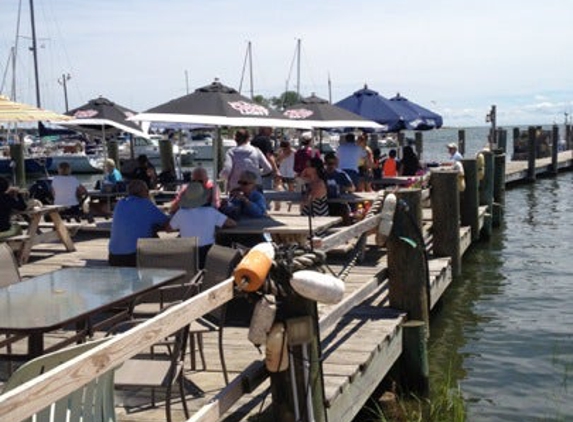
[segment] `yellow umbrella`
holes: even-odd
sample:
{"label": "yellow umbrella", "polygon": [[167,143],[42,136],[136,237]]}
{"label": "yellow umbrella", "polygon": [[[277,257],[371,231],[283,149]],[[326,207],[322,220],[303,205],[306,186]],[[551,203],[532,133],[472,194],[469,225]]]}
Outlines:
{"label": "yellow umbrella", "polygon": [[7,96],[0,96],[0,122],[23,122],[46,121],[63,121],[72,119],[72,117],[42,109],[29,105],[11,101]]}

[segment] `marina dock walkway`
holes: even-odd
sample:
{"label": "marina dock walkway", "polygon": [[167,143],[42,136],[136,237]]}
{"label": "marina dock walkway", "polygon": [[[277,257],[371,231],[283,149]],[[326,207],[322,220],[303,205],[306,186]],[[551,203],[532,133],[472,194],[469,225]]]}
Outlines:
{"label": "marina dock walkway", "polygon": [[[388,271],[386,250],[375,245],[374,236],[368,236],[365,258],[353,268],[345,283],[345,298],[337,305],[319,305],[319,318],[325,403],[329,419],[344,422],[352,420],[384,376],[397,361],[402,351],[402,323],[405,319],[404,313],[388,307]],[[225,386],[219,360],[216,333],[204,335],[206,367],[195,371],[187,370],[185,374],[188,384],[187,398],[193,421],[227,420],[231,421],[248,420],[266,408],[271,401],[267,376],[262,355],[247,339],[247,327],[226,327],[224,331],[224,346],[231,383]],[[86,231],[78,234],[75,240],[77,251],[66,253],[61,245],[46,244],[33,248],[30,262],[20,268],[21,276],[26,278],[68,266],[107,266],[107,238],[102,233]],[[165,409],[160,399],[156,408],[149,408],[149,393],[120,391],[117,395],[117,412],[119,421],[165,421]],[[430,277],[430,305],[434,306],[453,279],[450,258],[433,258],[430,251],[429,269]],[[528,178],[527,162],[508,162],[506,168],[506,182],[511,183]],[[329,255],[328,266],[336,273],[340,271],[347,257],[344,253],[336,251]],[[469,249],[472,241],[469,227],[460,227],[460,242],[462,255]],[[431,209],[424,209],[423,215],[426,243],[431,244]],[[552,172],[550,159],[543,159],[536,162],[536,176]],[[572,152],[559,153],[559,169],[572,168]],[[185,421],[180,401],[176,401],[173,411],[174,421]],[[485,208],[480,206],[480,228],[483,223]],[[53,336],[66,335],[63,331]]]}

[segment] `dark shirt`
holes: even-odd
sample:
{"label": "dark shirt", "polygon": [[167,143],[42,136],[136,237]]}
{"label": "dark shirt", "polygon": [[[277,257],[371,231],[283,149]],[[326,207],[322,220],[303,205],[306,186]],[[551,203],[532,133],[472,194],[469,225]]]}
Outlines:
{"label": "dark shirt", "polygon": [[273,143],[272,142],[270,138],[270,137],[263,135],[258,135],[252,139],[250,144],[260,149],[266,157],[274,153]]}
{"label": "dark shirt", "polygon": [[313,158],[320,158],[320,152],[308,146],[304,146],[296,151],[294,159],[294,169],[295,173],[300,174],[305,168],[308,161]]}
{"label": "dark shirt", "polygon": [[350,178],[347,173],[339,169],[335,169],[332,173],[326,172],[327,194],[328,198],[333,198],[338,197],[340,193],[350,190],[353,186],[352,180]]}
{"label": "dark shirt", "polygon": [[14,196],[4,193],[0,193],[0,231],[8,231],[11,227],[11,223],[10,221],[13,211],[22,211],[26,209],[26,204],[21,196],[21,195]]}

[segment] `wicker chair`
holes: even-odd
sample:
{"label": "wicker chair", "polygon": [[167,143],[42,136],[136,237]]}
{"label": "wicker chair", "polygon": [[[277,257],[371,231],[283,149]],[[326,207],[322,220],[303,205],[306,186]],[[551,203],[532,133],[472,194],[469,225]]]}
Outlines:
{"label": "wicker chair", "polygon": [[186,271],[186,277],[182,280],[155,290],[138,299],[132,312],[134,317],[151,317],[159,312],[170,303],[180,300],[187,291],[190,284],[197,284],[203,272],[198,270],[198,246],[196,236],[187,238],[147,238],[139,239],[137,245],[137,268],[144,268],[180,269]]}
{"label": "wicker chair", "polygon": [[[226,305],[223,305],[201,318],[193,322],[190,329],[191,368],[196,369],[195,352],[198,349],[204,371],[206,368],[206,362],[203,347],[203,334],[213,332],[217,332],[218,336],[218,346],[221,365],[225,383],[228,384],[229,380],[225,361],[223,345],[223,328],[226,309]],[[201,284],[201,290],[204,291],[216,285],[229,277],[242,257],[241,251],[228,247],[217,245],[213,245],[208,252],[206,259],[203,278]],[[195,345],[195,337],[197,340],[197,348]]]}

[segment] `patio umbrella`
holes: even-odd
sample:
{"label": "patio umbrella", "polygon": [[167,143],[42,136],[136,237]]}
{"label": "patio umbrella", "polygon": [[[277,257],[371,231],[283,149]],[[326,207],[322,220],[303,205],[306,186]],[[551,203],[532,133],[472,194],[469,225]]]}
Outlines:
{"label": "patio umbrella", "polygon": [[134,116],[129,120],[148,122],[181,123],[216,126],[218,130],[217,140],[213,144],[214,152],[213,157],[218,157],[214,162],[214,173],[216,176],[220,165],[218,161],[222,160],[222,143],[220,131],[220,126],[251,127],[288,127],[306,129],[312,128],[308,123],[290,120],[285,117],[278,112],[256,103],[241,94],[233,88],[224,85],[216,79],[211,84],[197,89],[192,93],[178,98],[150,109]]}
{"label": "patio umbrella", "polygon": [[89,101],[85,104],[66,113],[67,115],[72,116],[72,120],[62,123],[79,131],[95,134],[102,132],[105,140],[106,134],[116,134],[120,132],[127,132],[137,136],[147,136],[140,125],[132,121],[127,120],[128,117],[135,115],[135,112],[129,109],[100,96],[100,97]]}
{"label": "patio umbrella", "polygon": [[29,105],[12,101],[7,96],[0,96],[0,122],[24,122],[47,121],[59,121],[70,120],[69,116],[64,115]]}
{"label": "patio umbrella", "polygon": [[359,115],[338,106],[330,104],[327,100],[320,98],[313,93],[310,97],[304,98],[301,102],[286,109],[283,114],[290,119],[303,121],[309,124],[315,128],[360,128],[383,129],[381,125],[371,120],[365,119]]}
{"label": "patio umbrella", "polygon": [[392,102],[375,91],[369,89],[365,84],[364,88],[355,92],[351,95],[334,104],[342,108],[359,115],[366,119],[372,120],[378,123],[384,127],[384,131],[389,132],[396,132],[406,128],[403,118]]}
{"label": "patio umbrella", "polygon": [[404,122],[407,122],[407,129],[418,130],[426,130],[437,129],[441,127],[443,123],[443,119],[440,115],[425,108],[409,100],[397,93],[397,95],[388,100],[393,103],[395,107],[399,110],[404,119]]}
{"label": "patio umbrella", "polygon": [[291,127],[305,129],[312,128],[306,123],[289,120],[278,112],[256,103],[241,94],[233,88],[226,86],[216,80],[209,85],[197,89],[192,93],[178,98],[150,109],[131,118],[129,120],[157,122],[187,123],[201,125],[251,127]]}

